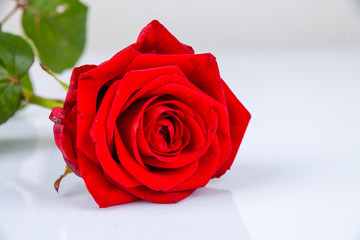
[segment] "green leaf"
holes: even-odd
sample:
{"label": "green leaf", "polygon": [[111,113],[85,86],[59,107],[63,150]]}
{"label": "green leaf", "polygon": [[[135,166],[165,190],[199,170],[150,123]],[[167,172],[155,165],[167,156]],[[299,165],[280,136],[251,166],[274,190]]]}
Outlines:
{"label": "green leaf", "polygon": [[7,121],[16,111],[19,107],[20,103],[20,85],[15,83],[13,83],[9,80],[1,80],[0,83],[0,124],[1,124]]}
{"label": "green leaf", "polygon": [[31,91],[33,91],[33,89],[31,81],[29,77],[29,74],[28,73],[26,74],[19,80],[21,85],[22,86],[28,90]]}
{"label": "green leaf", "polygon": [[82,53],[85,45],[86,31],[86,23],[87,7],[77,0],[29,0],[29,6],[23,11],[22,24],[26,34],[34,43],[39,53],[42,63],[47,66],[55,72],[59,73],[68,68],[73,67]]}
{"label": "green leaf", "polygon": [[[33,91],[33,87],[31,81],[29,77],[29,74],[25,74],[19,81],[20,81],[21,86],[28,90],[32,92]],[[23,99],[20,104],[19,110],[20,109],[24,109],[27,105],[27,104],[26,100]]]}
{"label": "green leaf", "polygon": [[9,33],[0,32],[0,79],[6,79],[10,76],[14,78],[19,79],[25,74],[26,74],[28,70],[32,64],[34,60],[34,55],[30,46],[24,39],[19,36],[14,35]]}
{"label": "green leaf", "polygon": [[27,72],[34,60],[34,55],[30,46],[24,39],[18,36],[0,31],[0,124],[5,122],[9,118],[19,109],[21,97],[21,88],[20,83],[24,85],[25,88],[31,91],[33,89]]}

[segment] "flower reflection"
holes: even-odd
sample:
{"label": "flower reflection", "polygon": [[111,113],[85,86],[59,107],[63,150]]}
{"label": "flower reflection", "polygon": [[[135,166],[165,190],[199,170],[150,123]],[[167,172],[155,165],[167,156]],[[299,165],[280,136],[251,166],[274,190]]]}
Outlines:
{"label": "flower reflection", "polygon": [[193,195],[181,202],[176,204],[155,204],[143,202],[138,202],[133,205],[124,206],[102,210],[100,216],[96,218],[90,235],[95,239],[99,238],[108,239],[115,239],[120,236],[123,239],[157,239],[165,239],[240,239],[244,240],[251,239],[242,220],[230,191],[226,190],[220,190],[209,188],[203,188],[196,191]]}

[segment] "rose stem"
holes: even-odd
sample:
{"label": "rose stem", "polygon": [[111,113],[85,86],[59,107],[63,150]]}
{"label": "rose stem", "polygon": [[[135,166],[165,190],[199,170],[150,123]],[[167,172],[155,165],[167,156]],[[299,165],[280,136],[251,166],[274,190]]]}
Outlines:
{"label": "rose stem", "polygon": [[68,91],[69,89],[69,85],[66,83],[57,78],[55,74],[51,71],[51,69],[41,63],[40,64],[41,68],[51,76],[63,87],[65,91]]}
{"label": "rose stem", "polygon": [[26,102],[34,104],[47,108],[51,109],[55,107],[62,107],[63,105],[63,101],[55,99],[51,99],[38,96],[33,93],[35,92],[30,91],[23,87],[21,87],[22,93],[24,97]]}
{"label": "rose stem", "polygon": [[4,24],[19,8],[24,8],[29,4],[25,3],[22,3],[18,0],[16,0],[16,4],[14,8],[1,20],[0,25],[0,26]]}

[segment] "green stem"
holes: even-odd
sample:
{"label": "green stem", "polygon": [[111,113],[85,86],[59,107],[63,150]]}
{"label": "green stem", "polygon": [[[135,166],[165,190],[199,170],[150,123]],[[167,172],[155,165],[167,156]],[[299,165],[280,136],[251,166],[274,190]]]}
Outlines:
{"label": "green stem", "polygon": [[51,108],[57,107],[61,107],[63,106],[63,102],[60,100],[51,99],[40,97],[34,94],[29,98],[28,102],[34,104],[42,106],[46,108],[53,109]]}
{"label": "green stem", "polygon": [[17,4],[5,17],[1,20],[0,25],[2,25],[15,13],[18,9],[19,8]]}
{"label": "green stem", "polygon": [[31,91],[28,90],[23,87],[21,89],[26,102],[34,104],[47,108],[51,109],[55,107],[62,107],[63,105],[63,101],[55,99],[44,98],[36,95]]}
{"label": "green stem", "polygon": [[28,5],[28,3],[21,3],[20,0],[16,0],[16,4],[14,8],[1,20],[0,25],[0,26],[4,24],[18,9],[22,8],[26,8]]}
{"label": "green stem", "polygon": [[51,71],[51,69],[41,63],[40,64],[41,68],[51,76],[62,86],[65,91],[68,91],[69,89],[69,85],[57,78],[55,74]]}

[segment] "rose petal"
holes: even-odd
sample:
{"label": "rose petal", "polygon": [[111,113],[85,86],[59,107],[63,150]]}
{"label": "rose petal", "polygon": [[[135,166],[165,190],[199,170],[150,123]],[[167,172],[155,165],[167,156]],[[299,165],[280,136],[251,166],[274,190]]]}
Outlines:
{"label": "rose petal", "polygon": [[[194,153],[196,152],[191,153],[181,152],[183,148],[187,146],[190,140],[190,136],[188,128],[182,123],[180,128],[182,129],[180,134],[182,137],[181,141],[182,146],[176,152],[172,154],[162,154],[165,156],[158,155],[151,151],[148,145],[148,141],[145,138],[143,130],[142,132],[143,126],[141,121],[140,123],[140,128],[137,134],[137,140],[139,151],[142,157],[143,162],[151,166],[155,167],[172,168],[176,168],[181,167],[187,164],[193,160],[191,159],[197,158],[199,153]],[[185,161],[181,160],[181,158],[187,159]],[[190,118],[194,117],[191,114]]]}
{"label": "rose petal", "polygon": [[143,28],[143,29],[139,35],[136,43],[131,45],[136,49],[142,53],[169,54],[192,54],[194,53],[193,49],[189,46],[185,45],[180,42],[161,24],[157,20],[153,20],[153,21]]}
{"label": "rose petal", "polygon": [[[207,114],[216,102],[217,101],[213,102],[213,99],[206,95],[190,82],[183,77],[176,75],[163,75],[149,82],[136,92],[128,101],[124,107],[128,107],[131,103],[138,99],[142,97],[150,97],[156,95],[171,95],[175,98],[181,99],[182,102],[198,112],[201,115],[205,114],[205,116],[209,115]],[[134,71],[130,73],[132,73],[133,78],[140,74],[155,70],[154,68],[150,70]],[[123,80],[125,80],[125,76]],[[126,80],[130,80],[130,78]]]}
{"label": "rose petal", "polygon": [[185,74],[186,78],[199,89],[203,92],[215,99],[220,103],[226,106],[226,103],[222,87],[222,81],[219,74],[219,70],[217,65],[216,58],[208,53],[206,54],[177,55],[151,54],[143,54],[136,57],[127,68],[126,72],[127,71],[138,70],[158,67],[167,66],[178,66],[183,74]]}
{"label": "rose petal", "polygon": [[123,188],[124,190],[137,197],[144,200],[155,203],[176,203],[184,199],[193,193],[196,189],[192,189],[184,191],[164,192],[155,191],[146,187],[147,186],[139,186],[141,187],[131,188]]}
{"label": "rose petal", "polygon": [[76,175],[81,176],[80,171],[78,165],[76,154],[76,130],[77,126],[76,121],[76,117],[77,113],[76,108],[76,103],[78,79],[79,75],[92,69],[97,66],[93,65],[85,65],[74,69],[71,76],[69,90],[66,97],[64,108],[54,107],[50,116],[50,120],[54,121],[54,125],[53,129],[55,142],[57,146],[62,153],[65,161],[67,165]]}
{"label": "rose petal", "polygon": [[136,139],[137,131],[139,131],[140,121],[141,116],[143,115],[144,111],[149,104],[155,100],[159,96],[155,96],[150,98],[145,98],[137,101],[128,108],[122,115],[120,115],[117,121],[117,128],[119,132],[122,139],[126,139],[124,143],[126,147],[132,155],[143,168],[148,168],[144,164],[139,153],[138,148],[137,140]]}
{"label": "rose petal", "polygon": [[130,72],[125,74],[125,76],[121,80],[118,87],[117,92],[113,100],[113,104],[107,115],[108,117],[107,124],[109,128],[108,136],[111,136],[112,129],[114,129],[118,116],[124,111],[134,102],[140,97],[137,94],[138,91],[143,88],[143,86],[160,76],[171,74],[182,74],[180,70],[176,67],[172,66],[171,67],[167,67],[137,71]]}
{"label": "rose petal", "polygon": [[147,88],[149,84],[143,87],[143,89],[138,92],[139,94],[143,92],[145,93],[141,97],[148,97],[148,96],[165,94],[165,93],[181,100],[193,109],[197,111],[201,116],[206,116],[202,119],[209,121],[205,123],[207,131],[203,132],[203,136],[206,137],[206,144],[201,151],[205,152],[209,145],[212,137],[215,133],[216,128],[217,124],[217,117],[215,120],[214,109],[213,111],[214,104],[210,98],[201,92],[196,89],[189,88],[183,84],[176,83],[180,78],[176,76],[163,76],[152,82],[155,86],[148,87],[154,90],[150,90]]}
{"label": "rose petal", "polygon": [[199,165],[196,173],[189,178],[185,181],[174,188],[170,191],[180,191],[189,189],[193,189],[205,186],[210,180],[216,171],[220,155],[220,145],[217,137],[215,136],[208,150],[199,160]]}
{"label": "rose petal", "polygon": [[118,132],[115,132],[116,147],[118,151],[121,155],[119,155],[119,160],[120,162],[128,172],[147,187],[156,191],[166,191],[176,186],[191,176],[197,169],[198,165],[198,161],[194,161],[188,165],[180,169],[166,169],[159,171],[151,171],[146,170],[140,166],[137,162],[130,154],[126,148]]}
{"label": "rose petal", "polygon": [[[154,128],[156,128],[156,125],[167,122],[170,128],[170,141],[171,141],[169,146],[168,147],[166,143],[166,150],[158,152],[155,147],[152,151],[147,145],[139,144],[139,148],[142,153],[143,151],[145,156],[153,156],[152,152],[161,153],[165,156],[176,156],[177,152],[181,151],[182,147],[174,148],[173,143],[175,134],[182,134],[177,138],[181,138],[184,130],[183,131],[184,126],[181,123],[183,118],[183,114],[181,111],[173,109],[165,105],[156,105],[155,107],[151,105],[147,109],[140,123],[142,127],[141,132],[144,131],[143,136],[144,139],[138,138],[138,140],[143,142],[151,140],[150,138],[151,134],[154,134]],[[170,117],[174,120],[175,125],[171,122]],[[143,125],[145,121],[145,128]]]}
{"label": "rose petal", "polygon": [[79,77],[78,90],[78,113],[77,148],[81,149],[95,164],[99,164],[96,158],[95,147],[89,135],[90,129],[96,114],[96,108],[98,92],[106,82],[124,73],[126,67],[139,53],[132,48],[126,48],[118,53],[112,58],[109,61],[105,62],[92,70],[87,72]]}
{"label": "rose petal", "polygon": [[225,162],[220,164],[217,171],[214,176],[219,177],[223,175],[231,166],[234,160],[242,140],[251,117],[250,113],[247,110],[236,97],[226,84],[227,83],[223,82],[223,87],[228,107],[229,115],[230,135],[231,133],[232,150],[231,154]]}
{"label": "rose petal", "polygon": [[117,186],[109,182],[106,178],[103,171],[83,154],[84,153],[80,152],[78,157],[80,169],[87,188],[89,192],[100,207],[103,208],[126,203],[133,202],[138,200],[138,198],[134,196],[123,190]]}
{"label": "rose petal", "polygon": [[71,132],[69,132],[68,128],[63,122],[66,118],[66,114],[64,109],[60,107],[53,108],[49,118],[54,122],[53,131],[55,143],[61,152],[65,161],[67,165],[77,176],[81,176],[79,168],[78,163],[77,157],[75,155],[74,144]]}
{"label": "rose petal", "polygon": [[200,155],[201,155],[202,147],[204,147],[204,140],[203,135],[200,128],[195,120],[187,115],[185,115],[184,121],[187,126],[190,135],[189,140],[189,144],[175,157],[168,157],[156,155],[154,153],[154,157],[150,158],[148,157],[143,159],[144,162],[149,165],[166,169],[169,168],[177,168],[185,166],[193,161],[197,161]]}
{"label": "rose petal", "polygon": [[73,103],[71,102],[78,100],[75,98],[74,100],[73,97],[74,93],[77,91],[78,87],[78,80],[80,75],[93,69],[97,67],[96,65],[82,65],[84,66],[77,67],[73,69],[72,74],[70,80],[69,89],[66,96],[65,101],[65,106],[69,103]]}
{"label": "rose petal", "polygon": [[[127,71],[150,68],[161,66],[177,65],[186,76],[188,80],[203,92],[214,98],[214,108],[218,115],[218,128],[216,134],[218,135],[221,148],[220,162],[226,161],[231,153],[232,145],[229,133],[229,121],[227,109],[227,106],[224,95],[224,91],[222,87],[222,81],[219,75],[218,67],[214,56],[210,54],[180,55],[143,54],[136,57],[128,67]],[[204,123],[204,127],[208,127],[208,124]],[[198,119],[200,124],[201,119]]]}
{"label": "rose petal", "polygon": [[[105,95],[101,105],[95,117],[94,122],[91,128],[90,133],[91,138],[94,143],[96,152],[96,156],[103,169],[114,181],[122,184],[127,187],[132,187],[141,185],[141,183],[125,170],[122,165],[115,161],[111,154],[109,147],[109,143],[107,137],[107,131],[108,127],[106,123],[107,123],[107,114],[112,105],[112,101],[116,92],[116,90],[119,84],[119,81],[112,84]],[[121,158],[121,155],[117,156]],[[113,142],[110,144],[113,145]],[[118,154],[116,151],[115,154]]]}

